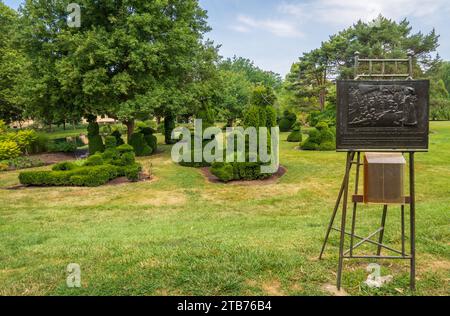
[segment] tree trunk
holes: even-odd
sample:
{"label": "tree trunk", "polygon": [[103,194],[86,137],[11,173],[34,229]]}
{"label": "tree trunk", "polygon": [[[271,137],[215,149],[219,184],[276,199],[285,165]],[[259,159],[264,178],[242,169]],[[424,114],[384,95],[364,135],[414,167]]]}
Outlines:
{"label": "tree trunk", "polygon": [[125,121],[124,124],[125,125],[127,126],[127,139],[129,143],[132,134],[133,134],[135,126],[135,121],[133,120],[128,120],[130,121]]}
{"label": "tree trunk", "polygon": [[234,119],[233,118],[229,118],[227,122],[227,127],[233,127],[234,121]]}

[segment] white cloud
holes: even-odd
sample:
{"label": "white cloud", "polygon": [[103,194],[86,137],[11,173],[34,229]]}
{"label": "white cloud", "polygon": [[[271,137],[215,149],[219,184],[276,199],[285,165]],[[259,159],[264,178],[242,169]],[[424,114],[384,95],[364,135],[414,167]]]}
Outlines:
{"label": "white cloud", "polygon": [[292,16],[300,20],[306,21],[315,20],[324,23],[342,25],[349,25],[360,19],[364,21],[369,21],[376,18],[380,13],[384,16],[397,20],[407,17],[422,18],[432,18],[434,14],[444,11],[449,11],[450,7],[447,0],[366,0],[362,1],[354,0],[318,0],[302,3],[287,3],[281,4],[278,8],[279,12]]}
{"label": "white cloud", "polygon": [[282,37],[298,38],[303,36],[303,33],[299,31],[297,25],[291,21],[287,20],[263,19],[257,19],[244,15],[239,15],[237,19],[236,24],[231,26],[231,30],[232,29],[238,32],[245,33],[258,30],[269,32],[277,36]]}

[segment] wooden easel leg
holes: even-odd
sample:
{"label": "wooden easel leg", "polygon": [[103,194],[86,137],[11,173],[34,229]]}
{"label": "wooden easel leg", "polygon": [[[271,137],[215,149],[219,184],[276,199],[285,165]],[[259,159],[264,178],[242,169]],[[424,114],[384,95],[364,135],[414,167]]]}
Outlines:
{"label": "wooden easel leg", "polygon": [[[381,226],[382,229],[379,234],[379,244],[381,244],[383,243],[385,228],[387,214],[388,206],[386,205],[384,205],[382,217]],[[382,249],[381,245],[378,246],[377,255],[380,256],[381,254],[381,249]]]}
{"label": "wooden easel leg", "polygon": [[415,276],[416,278],[415,261],[415,183],[414,160],[414,152],[410,152],[410,159],[409,163],[410,171],[410,232],[411,254],[410,286],[411,290],[415,291],[416,287],[416,281]]}
{"label": "wooden easel leg", "polygon": [[401,205],[401,240],[402,252],[402,256],[405,256],[405,206],[403,205]]}
{"label": "wooden easel leg", "polygon": [[337,275],[337,289],[340,290],[341,288],[342,274],[344,254],[345,230],[346,223],[347,203],[348,199],[349,179],[351,164],[355,153],[350,153],[350,151],[347,155],[346,172],[344,179],[344,186],[343,203],[342,216],[340,232],[339,261]]}
{"label": "wooden easel leg", "polygon": [[[321,260],[323,256],[329,237],[331,230],[334,224],[335,218],[337,214],[342,198],[342,196],[344,192],[346,180],[344,176],[338,196],[332,215],[330,222],[328,226],[324,241],[322,247],[319,257],[319,260]],[[353,160],[354,154],[353,152],[351,160]],[[350,163],[350,168],[352,167]],[[347,169],[346,168],[346,173],[347,173]],[[349,173],[351,169],[348,171]],[[348,156],[347,159],[349,159]],[[347,163],[348,165],[348,160]]]}
{"label": "wooden easel leg", "polygon": [[[357,202],[354,202],[353,205],[352,219],[352,223],[350,245],[350,256],[353,256],[353,252],[354,238],[356,222],[357,208]],[[356,196],[358,194],[359,184],[360,163],[361,161],[361,154],[359,151],[357,154],[357,167],[356,171],[355,188],[354,192]]]}

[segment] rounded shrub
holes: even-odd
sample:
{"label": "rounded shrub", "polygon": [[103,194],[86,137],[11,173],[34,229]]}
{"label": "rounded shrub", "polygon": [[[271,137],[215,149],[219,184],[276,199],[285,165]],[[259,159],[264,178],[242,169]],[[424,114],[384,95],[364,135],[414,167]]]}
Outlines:
{"label": "rounded shrub", "polygon": [[211,169],[211,173],[224,182],[228,182],[234,180],[235,177],[233,165],[229,163],[213,163]]}
{"label": "rounded shrub", "polygon": [[129,144],[132,146],[135,152],[137,157],[147,156],[151,155],[153,153],[153,149],[149,146],[145,140],[144,135],[140,133],[133,133],[130,138]]}
{"label": "rounded shrub", "polygon": [[103,158],[101,154],[96,154],[91,156],[90,156],[84,164],[84,166],[99,166],[103,164],[104,163]]}
{"label": "rounded shrub", "polygon": [[297,143],[302,141],[302,135],[301,131],[292,131],[288,136],[287,141],[290,142],[297,142]]}
{"label": "rounded shrub", "polygon": [[134,149],[131,145],[127,144],[123,144],[121,145],[116,148],[119,153],[122,154],[128,152],[134,152]]}
{"label": "rounded shrub", "polygon": [[157,137],[152,134],[144,134],[144,139],[149,147],[152,148],[152,153],[155,153],[157,150]]}

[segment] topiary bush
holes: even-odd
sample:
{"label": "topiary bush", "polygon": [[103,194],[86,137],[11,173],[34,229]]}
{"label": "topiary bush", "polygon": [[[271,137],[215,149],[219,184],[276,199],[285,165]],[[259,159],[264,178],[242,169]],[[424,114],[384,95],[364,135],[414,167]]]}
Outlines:
{"label": "topiary bush", "polygon": [[300,142],[302,141],[302,137],[301,126],[299,122],[298,122],[293,126],[293,130],[288,136],[287,141],[290,142]]}
{"label": "topiary bush", "polygon": [[297,130],[299,131],[292,131],[288,136],[287,141],[290,142],[295,142],[297,143],[302,141],[302,135],[301,131]]}
{"label": "topiary bush", "polygon": [[320,122],[316,124],[316,128],[312,129],[309,133],[309,137],[300,145],[301,149],[306,150],[333,151],[332,150],[336,149],[336,138],[335,133],[331,130],[326,122]]}
{"label": "topiary bush", "polygon": [[98,153],[89,157],[84,163],[74,162],[64,162],[54,165],[51,171],[24,172],[19,175],[20,182],[24,185],[49,186],[84,186],[93,187],[102,185],[113,179],[121,176],[125,176],[131,181],[137,181],[142,168],[140,164],[135,162],[135,154],[132,146],[126,144],[116,147],[109,147],[102,153]]}
{"label": "topiary bush", "polygon": [[52,168],[53,171],[66,171],[73,170],[79,167],[78,165],[73,162],[63,162],[55,164]]}
{"label": "topiary bush", "polygon": [[117,147],[117,141],[115,137],[113,136],[109,136],[105,137],[105,149],[109,149]]}
{"label": "topiary bush", "polygon": [[293,128],[295,123],[297,122],[297,118],[295,114],[290,112],[291,111],[286,110],[285,112],[284,110],[283,116],[280,120],[279,125],[281,133],[282,132],[289,132]]}
{"label": "topiary bush", "polygon": [[213,174],[217,177],[222,181],[224,182],[228,182],[234,180],[235,178],[233,165],[230,163],[219,163],[215,162],[217,163],[213,163],[211,169],[211,173]]}
{"label": "topiary bush", "polygon": [[88,131],[89,151],[90,155],[94,155],[98,152],[103,152],[105,148],[103,142],[102,138],[99,133],[99,125],[96,121],[95,118],[90,118],[89,124],[87,129]]}
{"label": "topiary bush", "polygon": [[19,176],[20,183],[24,185],[49,186],[84,186],[93,187],[102,185],[117,177],[121,172],[117,166],[109,165],[100,165],[102,166],[82,167],[67,171],[42,171],[22,172]]}
{"label": "topiary bush", "polygon": [[119,146],[124,144],[125,143],[123,139],[122,140],[122,135],[120,131],[118,130],[116,130],[111,133],[111,136],[115,137],[116,141],[116,145]]}
{"label": "topiary bush", "polygon": [[175,130],[175,116],[170,113],[169,113],[165,116],[164,121],[164,132],[163,130],[165,137],[165,143],[169,145],[175,143],[175,141],[171,139],[171,135],[174,128]]}
{"label": "topiary bush", "polygon": [[234,162],[230,163],[224,162],[219,163],[213,163],[211,169],[211,173],[218,177],[221,181],[225,182],[229,182],[235,180],[246,180],[244,181],[259,180],[269,178],[272,174],[261,173],[261,167],[263,164],[259,162]]}
{"label": "topiary bush", "polygon": [[90,156],[84,164],[84,166],[96,166],[103,165],[104,163],[103,157],[102,154],[98,153],[97,154]]}
{"label": "topiary bush", "polygon": [[134,151],[138,157],[147,156],[151,155],[153,153],[153,149],[148,145],[142,133],[133,133],[130,138],[129,144],[133,147]]}

